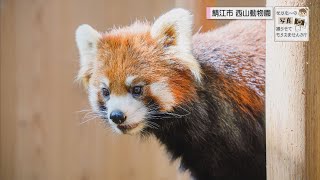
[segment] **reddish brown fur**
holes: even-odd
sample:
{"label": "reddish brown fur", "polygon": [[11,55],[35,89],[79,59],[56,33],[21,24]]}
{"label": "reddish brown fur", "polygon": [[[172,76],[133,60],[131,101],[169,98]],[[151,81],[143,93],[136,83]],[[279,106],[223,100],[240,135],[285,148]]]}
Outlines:
{"label": "reddish brown fur", "polygon": [[177,42],[176,41],[177,35],[173,26],[168,26],[170,27],[166,28],[164,33],[163,34],[168,37],[163,38],[165,39],[164,46],[164,47],[173,46],[171,45],[176,45]]}
{"label": "reddish brown fur", "polygon": [[[159,128],[146,127],[142,133],[152,133],[164,144],[174,159],[180,157],[182,165],[189,169],[194,177],[201,179],[212,179],[217,176],[260,176],[255,179],[263,179],[265,172],[264,91],[265,29],[263,21],[235,21],[220,29],[211,32],[193,35],[193,55],[201,67],[203,73],[202,82],[198,84],[186,63],[190,59],[183,61],[167,51],[168,47],[176,44],[175,38],[178,34],[174,30],[172,26],[164,30],[163,35],[170,38],[161,40],[164,37],[152,38],[149,31],[136,31],[137,29],[126,28],[109,32],[103,35],[98,44],[98,55],[91,72],[83,78],[85,82],[90,78],[91,84],[99,88],[101,77],[106,77],[109,81],[109,88],[112,95],[126,95],[131,89],[125,84],[128,76],[137,76],[132,85],[141,82],[145,82],[141,99],[149,110],[148,103],[150,99],[160,106],[160,111],[168,111],[172,114],[181,116],[171,116],[170,120],[150,117],[145,117],[143,121],[157,124]],[[165,105],[157,95],[151,93],[150,84],[163,81],[165,79],[174,98],[173,109],[164,109]],[[104,98],[98,91],[98,101],[104,106]],[[167,113],[158,113],[158,109],[150,115],[158,114],[168,118]],[[189,58],[189,56],[179,56]],[[186,116],[185,111],[189,112]]]}
{"label": "reddish brown fur", "polygon": [[[201,60],[202,63],[209,67],[213,68],[217,73],[217,80],[213,82],[212,86],[213,90],[216,89],[226,101],[232,101],[244,112],[252,111],[256,115],[264,111],[265,75],[265,21],[234,21],[229,24],[221,28],[214,31],[201,34],[194,35],[193,40],[193,51],[196,58]],[[257,94],[259,96],[254,96],[253,94]]]}
{"label": "reddish brown fur", "polygon": [[[230,101],[234,102],[234,104],[238,106],[238,110],[239,109],[244,113],[249,114],[253,114],[257,117],[263,111],[264,111],[264,100],[252,94],[255,94],[255,92],[243,83],[235,81],[228,80],[221,76],[218,76],[219,80],[216,81],[221,84],[221,89],[223,89],[223,94],[221,94],[222,99],[226,101]],[[220,85],[216,84],[214,85],[220,87],[218,86]]]}
{"label": "reddish brown fur", "polygon": [[[137,79],[132,83],[136,83],[141,81],[147,83],[144,90],[147,94],[151,95],[148,85],[152,83],[160,81],[164,78],[166,78],[172,92],[176,104],[180,104],[195,98],[196,91],[194,81],[190,71],[188,68],[179,63],[180,60],[165,54],[164,48],[164,44],[159,44],[156,40],[151,38],[149,32],[145,33],[135,34],[126,33],[128,34],[105,34],[98,44],[98,63],[95,65],[94,70],[97,78],[102,75],[107,77],[109,79],[110,83],[109,87],[111,92],[116,95],[123,95],[127,93],[130,87],[126,87],[125,83],[127,76],[137,76]],[[167,31],[169,36],[175,36],[174,31],[170,29]],[[161,106],[161,102],[159,99],[158,102]],[[165,43],[174,43],[174,41]],[[171,64],[167,63],[171,60]]]}
{"label": "reddish brown fur", "polygon": [[[164,31],[164,36],[171,37],[159,45],[159,39],[152,39],[149,31],[138,33],[106,33],[98,44],[98,60],[93,69],[95,76],[91,81],[98,81],[99,76],[106,76],[110,81],[110,89],[114,95],[123,95],[127,93],[130,87],[126,87],[125,81],[128,76],[135,75],[138,77],[133,83],[144,82],[148,85],[154,82],[160,81],[163,78],[167,78],[170,89],[175,99],[176,105],[192,100],[196,98],[196,85],[189,69],[182,64],[179,59],[165,54],[165,50],[166,46],[175,45],[176,33],[172,25]],[[206,53],[209,46],[212,50],[216,47],[225,49],[217,51],[218,59],[219,62],[212,64],[221,75],[217,77],[221,79],[216,81],[222,84],[213,84],[213,88],[221,87],[222,96],[227,100],[231,99],[244,111],[249,111],[249,108],[260,113],[264,107],[263,97],[264,93],[264,62],[258,57],[263,57],[265,49],[254,44],[250,44],[253,40],[241,39],[238,38],[237,34],[246,33],[251,36],[255,35],[256,41],[265,41],[264,37],[259,37],[260,29],[245,30],[246,24],[246,21],[234,22],[220,30],[203,34],[194,35],[194,52],[196,56],[212,55],[212,53]],[[91,73],[83,77],[84,84],[87,84],[91,77]],[[251,94],[255,92],[262,96],[262,99],[253,98]],[[149,95],[151,94],[148,86],[146,86],[144,91]],[[240,59],[246,56],[252,58],[251,62],[247,59]],[[256,71],[256,74],[251,73],[253,67]],[[264,29],[264,23],[261,23],[261,29]],[[215,36],[214,33],[219,33],[220,36]],[[227,80],[223,74],[225,74],[229,77]],[[251,72],[246,75],[242,72]],[[222,31],[226,36],[221,36]],[[241,38],[246,37],[241,34]],[[239,49],[229,49],[236,47]],[[227,71],[232,69],[232,73]],[[161,104],[160,99],[157,103]],[[223,41],[228,38],[227,42]],[[233,39],[232,43],[229,39]],[[171,60],[171,64],[167,63]]]}

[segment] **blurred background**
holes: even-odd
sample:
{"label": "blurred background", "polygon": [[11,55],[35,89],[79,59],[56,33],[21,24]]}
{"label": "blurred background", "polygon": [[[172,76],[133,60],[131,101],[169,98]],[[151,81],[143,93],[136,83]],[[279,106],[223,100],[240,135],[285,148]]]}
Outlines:
{"label": "blurred background", "polygon": [[114,135],[99,119],[91,119],[90,115],[85,117],[86,113],[89,108],[86,93],[81,86],[73,81],[78,69],[78,56],[73,33],[79,24],[88,23],[100,31],[104,31],[114,26],[128,25],[136,19],[146,19],[150,21],[167,11],[175,7],[183,7],[192,11],[195,15],[195,33],[202,26],[201,32],[220,27],[228,21],[219,21],[205,20],[205,6],[265,6],[265,0],[210,0],[151,0],[93,0],[89,1],[81,0],[0,0],[0,52],[1,68],[0,75],[1,79],[0,136],[0,180],[123,180],[127,179],[142,180],[189,179],[188,173],[178,173],[178,162],[170,163],[163,147],[153,138],[146,141],[141,141],[136,137]]}

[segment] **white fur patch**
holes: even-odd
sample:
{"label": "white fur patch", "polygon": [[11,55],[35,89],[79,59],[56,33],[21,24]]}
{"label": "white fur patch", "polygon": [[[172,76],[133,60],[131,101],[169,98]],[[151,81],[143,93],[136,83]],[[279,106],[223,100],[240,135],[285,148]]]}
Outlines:
{"label": "white fur patch", "polygon": [[137,77],[135,76],[128,76],[126,79],[125,84],[128,86],[130,86],[135,78]]}
{"label": "white fur patch", "polygon": [[[143,103],[133,98],[131,94],[128,93],[127,95],[123,96],[119,96],[111,95],[109,100],[107,101],[106,105],[108,109],[109,116],[111,112],[115,110],[119,110],[123,112],[127,118],[126,117],[126,121],[122,124],[127,125],[125,124],[131,125],[129,124],[139,123],[143,122],[147,115],[147,109]],[[141,125],[136,128],[133,130],[138,131],[144,127]],[[116,127],[114,123],[110,120],[110,116],[109,118],[108,116],[109,122],[113,127]],[[133,133],[135,132],[130,132]]]}
{"label": "white fur patch", "polygon": [[161,81],[150,84],[150,88],[152,95],[156,96],[161,102],[161,103],[164,107],[163,108],[168,111],[170,111],[174,105],[175,103],[174,96],[173,96],[171,91],[166,80],[164,79]]}
{"label": "white fur patch", "polygon": [[156,39],[163,36],[163,34],[168,27],[173,27],[177,34],[176,41],[176,45],[169,48],[168,52],[175,55],[177,57],[191,70],[195,78],[199,82],[201,82],[201,69],[199,64],[193,56],[192,51],[192,35],[193,19],[193,15],[189,11],[179,8],[174,9],[159,17],[151,27],[151,36]]}
{"label": "white fur patch", "polygon": [[93,111],[98,113],[99,112],[98,101],[98,97],[99,89],[98,89],[94,86],[91,84],[89,84],[88,91],[88,98]]}
{"label": "white fur patch", "polygon": [[96,61],[97,51],[97,44],[100,38],[101,38],[101,34],[95,30],[90,26],[86,24],[83,24],[78,27],[76,31],[76,40],[77,46],[79,50],[80,56],[80,68],[79,75],[78,75],[80,78],[89,73],[87,72],[91,69],[92,63],[95,59]]}
{"label": "white fur patch", "polygon": [[[110,83],[108,78],[104,77],[100,79],[102,80],[101,81],[102,83],[104,88],[105,88],[109,87],[109,83]],[[101,86],[101,88],[102,88],[102,87]]]}
{"label": "white fur patch", "polygon": [[[133,79],[134,81],[136,77],[137,79],[137,76],[129,76],[127,77],[125,82],[126,86],[131,87],[129,86],[133,86]],[[138,82],[137,81],[134,85],[137,86],[144,86],[146,83],[142,81]]]}
{"label": "white fur patch", "polygon": [[159,17],[154,23],[151,28],[151,35],[153,38],[157,38],[162,36],[165,29],[169,27],[173,27],[176,32],[177,36],[177,46],[179,46],[180,47],[182,51],[190,52],[192,50],[191,41],[192,34],[193,16],[189,11],[179,8],[170,11]]}

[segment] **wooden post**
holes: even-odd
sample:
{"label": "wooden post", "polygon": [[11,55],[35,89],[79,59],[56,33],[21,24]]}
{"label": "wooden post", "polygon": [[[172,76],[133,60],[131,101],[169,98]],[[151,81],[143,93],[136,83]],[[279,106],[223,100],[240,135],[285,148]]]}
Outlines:
{"label": "wooden post", "polygon": [[267,177],[271,180],[290,180],[294,179],[301,180],[315,180],[320,179],[320,113],[319,109],[320,101],[320,59],[319,30],[320,0],[267,0],[267,6],[307,6],[310,10],[310,42],[274,42],[274,21],[267,21],[267,30],[266,79],[266,116],[267,148]]}

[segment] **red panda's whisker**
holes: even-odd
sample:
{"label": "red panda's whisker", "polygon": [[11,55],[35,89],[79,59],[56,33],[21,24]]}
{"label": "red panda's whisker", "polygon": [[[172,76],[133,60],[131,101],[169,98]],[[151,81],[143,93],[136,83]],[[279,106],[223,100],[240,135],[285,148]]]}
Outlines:
{"label": "red panda's whisker", "polygon": [[184,108],[179,105],[176,106],[176,107],[181,109],[188,113],[189,115],[191,112]]}
{"label": "red panda's whisker", "polygon": [[96,113],[91,111],[91,112],[86,113],[82,119],[82,120],[87,118],[88,116],[89,118],[93,115],[99,115]]}
{"label": "red panda's whisker", "polygon": [[82,122],[80,122],[80,126],[81,125],[93,120],[97,120],[95,119],[100,117],[99,116],[95,116]]}
{"label": "red panda's whisker", "polygon": [[75,113],[89,112],[93,111],[90,109],[82,109],[84,110],[75,111]]}
{"label": "red panda's whisker", "polygon": [[153,125],[148,123],[146,123],[145,126],[148,127],[152,128],[153,129],[158,129],[159,127]]}
{"label": "red panda's whisker", "polygon": [[171,112],[155,112],[150,115],[161,115],[161,117],[166,117],[167,114],[167,117],[176,117],[181,118],[189,115],[189,113],[185,114],[178,114]]}
{"label": "red panda's whisker", "polygon": [[151,121],[147,121],[147,124],[145,124],[151,128],[159,129],[157,128],[161,127],[156,123]]}

